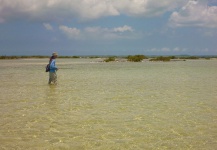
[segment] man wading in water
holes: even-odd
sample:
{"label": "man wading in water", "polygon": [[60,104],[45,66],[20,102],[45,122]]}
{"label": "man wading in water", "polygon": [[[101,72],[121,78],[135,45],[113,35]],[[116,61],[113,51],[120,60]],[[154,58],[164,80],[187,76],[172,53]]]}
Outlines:
{"label": "man wading in water", "polygon": [[49,67],[50,65],[49,76],[49,80],[48,84],[55,84],[56,86],[57,82],[57,76],[56,72],[58,69],[55,64],[56,60],[54,59],[56,59],[58,55],[55,51],[52,55],[51,59],[50,57]]}

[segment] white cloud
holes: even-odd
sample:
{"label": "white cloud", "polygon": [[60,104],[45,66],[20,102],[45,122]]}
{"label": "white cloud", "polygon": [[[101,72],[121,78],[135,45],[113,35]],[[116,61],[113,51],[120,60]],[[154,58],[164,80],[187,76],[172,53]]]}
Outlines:
{"label": "white cloud", "polygon": [[96,19],[105,16],[110,16],[119,15],[119,13],[117,9],[107,0],[42,0],[44,1],[34,0],[1,0],[0,3],[0,21],[2,22],[13,19],[17,18],[43,21],[52,20],[66,20],[76,18],[83,20]]}
{"label": "white cloud", "polygon": [[167,0],[163,1],[155,0],[128,0],[120,1],[122,0],[116,1],[118,0],[113,0],[113,4],[121,13],[126,14],[130,16],[136,16],[149,17],[158,16],[163,14],[168,11],[170,11],[174,9],[183,5],[186,0]]}
{"label": "white cloud", "polygon": [[43,23],[43,26],[48,30],[53,30],[53,27],[48,23]]}
{"label": "white cloud", "polygon": [[167,53],[172,52],[173,53],[186,52],[187,50],[187,48],[181,48],[177,47],[173,48],[164,47],[162,48],[153,48],[145,50],[147,52],[154,52],[163,53]]}
{"label": "white cloud", "polygon": [[87,38],[92,39],[102,39],[100,40],[105,39],[113,39],[117,38],[116,34],[112,33],[111,30],[111,29],[99,27],[87,27],[83,30],[83,34],[86,36],[84,36],[87,40]]}
{"label": "white cloud", "polygon": [[159,2],[159,0],[40,0],[42,1],[36,0],[0,0],[0,22],[4,22],[8,20],[17,19],[26,19],[43,21],[43,22],[51,20],[57,21],[62,20],[70,20],[76,18],[80,20],[86,20],[97,19],[101,17],[110,16],[115,16],[123,14],[123,15],[148,17],[157,16],[164,14],[165,12],[173,10],[175,8],[182,6],[186,0],[168,0]]}
{"label": "white cloud", "polygon": [[106,16],[115,16],[119,15],[119,11],[115,8],[109,0],[80,0],[78,6],[77,12],[79,16],[80,19],[95,19]]}
{"label": "white cloud", "polygon": [[58,28],[68,37],[74,39],[80,39],[84,40],[89,39],[100,40],[107,39],[105,40],[123,39],[129,39],[136,38],[136,33],[134,33],[132,27],[125,25],[122,27],[111,28],[93,27],[87,27],[83,29],[80,30],[76,28],[73,28],[65,26],[64,27],[63,25]]}
{"label": "white cloud", "polygon": [[80,37],[80,30],[76,28],[72,28],[65,26],[61,25],[63,26],[59,26],[59,29],[66,35],[70,38],[75,39],[81,38]]}
{"label": "white cloud", "polygon": [[203,49],[205,50],[202,50],[203,52],[207,52],[211,51],[207,48]]}
{"label": "white cloud", "polygon": [[166,52],[170,52],[171,51],[170,48],[169,48],[163,47],[165,48],[153,48],[145,50],[145,51],[150,52],[161,52],[165,53]]}
{"label": "white cloud", "polygon": [[170,18],[170,26],[175,27],[195,26],[199,27],[216,28],[217,28],[217,6],[209,6],[203,1],[197,2],[199,1],[193,0],[195,1],[191,0],[183,7],[178,11],[173,12]]}
{"label": "white cloud", "polygon": [[177,47],[172,50],[175,52],[180,52],[182,50],[178,47]]}
{"label": "white cloud", "polygon": [[161,51],[164,52],[170,52],[171,51],[170,48],[162,48]]}
{"label": "white cloud", "polygon": [[117,32],[127,32],[125,31],[133,32],[133,29],[129,26],[125,25],[122,27],[114,28],[114,31]]}
{"label": "white cloud", "polygon": [[175,47],[173,50],[173,52],[183,52],[187,51],[187,48],[183,48]]}

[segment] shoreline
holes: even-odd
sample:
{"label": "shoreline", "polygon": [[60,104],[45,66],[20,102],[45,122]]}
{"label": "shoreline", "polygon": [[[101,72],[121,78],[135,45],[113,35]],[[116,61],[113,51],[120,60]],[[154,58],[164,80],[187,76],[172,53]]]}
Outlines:
{"label": "shoreline", "polygon": [[[158,60],[157,57],[152,57],[140,60],[141,61],[130,61],[126,58],[121,57],[117,58],[116,58],[112,61],[107,61],[105,60],[109,57],[90,58],[88,57],[72,58],[58,57],[58,59],[69,59],[73,60],[86,59],[93,60],[93,62],[102,63],[124,63],[129,62],[133,63],[137,62],[142,63],[146,63],[151,62],[149,63],[158,62],[162,62],[166,63],[167,62],[177,62],[194,61],[216,61],[217,59],[217,58],[199,58],[195,59],[187,58],[178,58],[166,60],[162,59]],[[48,57],[44,58],[34,57],[22,58],[24,57],[20,58],[13,58],[1,59],[0,57],[0,61],[6,61],[24,60],[28,61],[35,60],[47,60],[50,58]]]}
{"label": "shoreline", "polygon": [[[176,55],[160,56],[161,55],[157,56],[158,55],[154,56],[146,56],[146,59],[143,60],[152,59],[154,59],[159,57],[166,58],[170,58],[170,60],[175,61],[182,61],[183,59],[188,60],[188,59],[193,60],[203,59],[210,60],[217,59],[217,55],[208,55],[194,56],[188,55],[184,56],[180,55]],[[66,59],[81,59],[79,58],[86,59],[102,59],[111,58],[111,57],[116,59],[119,60],[123,59],[127,59],[128,56],[111,56],[107,55],[103,56],[99,56],[95,55],[97,56],[60,56],[57,58]],[[36,56],[32,55],[34,56],[0,56],[0,60],[5,60],[10,59],[8,60],[15,59],[49,59],[50,57],[50,56],[34,55]]]}

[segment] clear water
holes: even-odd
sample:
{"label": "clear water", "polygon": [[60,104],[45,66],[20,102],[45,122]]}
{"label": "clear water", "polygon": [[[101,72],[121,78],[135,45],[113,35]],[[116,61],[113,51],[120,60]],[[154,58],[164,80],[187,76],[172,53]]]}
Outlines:
{"label": "clear water", "polygon": [[205,60],[169,62],[165,63],[161,62],[144,62],[138,63],[122,62],[98,63],[98,59],[57,59],[56,65],[61,69],[57,72],[58,76],[58,86],[48,86],[48,73],[45,73],[45,69],[48,59],[21,59],[19,60],[0,60],[0,129],[0,149],[62,149],[85,150],[123,150],[166,149],[213,150],[217,148],[217,60]]}

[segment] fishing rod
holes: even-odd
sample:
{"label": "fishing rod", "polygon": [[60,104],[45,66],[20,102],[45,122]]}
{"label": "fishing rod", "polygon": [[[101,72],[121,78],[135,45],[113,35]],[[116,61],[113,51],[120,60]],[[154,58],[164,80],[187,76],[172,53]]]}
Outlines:
{"label": "fishing rod", "polygon": [[71,68],[57,68],[60,69],[73,69]]}

